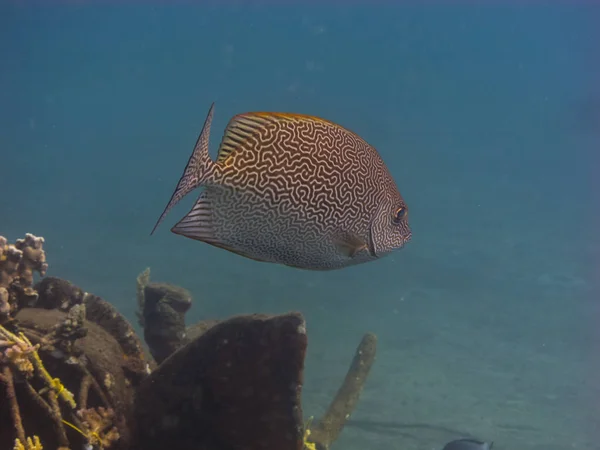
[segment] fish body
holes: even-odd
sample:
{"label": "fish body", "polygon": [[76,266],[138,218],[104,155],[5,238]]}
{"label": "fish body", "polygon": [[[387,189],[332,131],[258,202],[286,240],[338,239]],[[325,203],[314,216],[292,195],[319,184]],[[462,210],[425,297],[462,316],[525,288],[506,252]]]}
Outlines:
{"label": "fish body", "polygon": [[473,439],[469,439],[465,438],[452,441],[448,443],[444,446],[443,450],[491,450],[494,442],[484,442]]}
{"label": "fish body", "polygon": [[286,113],[258,112],[235,115],[229,122],[220,145],[217,160],[213,161],[208,154],[208,143],[214,108],[214,103],[210,109],[202,131],[178,185],[154,228],[153,232],[173,206],[187,194],[200,185],[205,187],[190,212],[172,228],[172,232],[216,246],[258,261],[277,263],[303,269],[322,270],[337,269],[377,259],[403,246],[411,237],[407,206],[385,164],[375,149],[357,135],[332,122],[312,116]]}

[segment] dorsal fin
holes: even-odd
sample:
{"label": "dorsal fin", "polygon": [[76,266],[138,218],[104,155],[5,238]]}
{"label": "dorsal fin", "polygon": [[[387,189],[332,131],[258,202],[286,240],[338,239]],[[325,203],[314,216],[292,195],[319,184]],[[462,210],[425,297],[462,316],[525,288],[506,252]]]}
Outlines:
{"label": "dorsal fin", "polygon": [[248,138],[256,134],[269,123],[273,119],[254,113],[245,113],[234,116],[229,122],[224,132],[223,138],[218,151],[217,159],[217,163],[221,163],[227,159],[230,155],[238,149],[246,142]]}
{"label": "dorsal fin", "polygon": [[302,114],[281,112],[260,112],[248,112],[234,116],[229,122],[225,130],[218,152],[217,163],[223,163],[230,155],[241,147],[250,138],[266,128],[269,124],[277,122],[313,122],[341,129],[354,135],[354,133],[330,121],[314,116]]}

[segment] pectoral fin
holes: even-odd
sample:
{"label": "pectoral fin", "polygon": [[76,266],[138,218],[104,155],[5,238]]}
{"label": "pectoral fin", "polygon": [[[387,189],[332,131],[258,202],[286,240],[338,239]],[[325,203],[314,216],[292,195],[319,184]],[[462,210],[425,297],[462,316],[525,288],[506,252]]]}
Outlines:
{"label": "pectoral fin", "polygon": [[334,242],[339,252],[348,257],[353,258],[359,253],[364,250],[369,251],[369,246],[364,240],[357,236],[353,234],[346,234],[335,238]]}

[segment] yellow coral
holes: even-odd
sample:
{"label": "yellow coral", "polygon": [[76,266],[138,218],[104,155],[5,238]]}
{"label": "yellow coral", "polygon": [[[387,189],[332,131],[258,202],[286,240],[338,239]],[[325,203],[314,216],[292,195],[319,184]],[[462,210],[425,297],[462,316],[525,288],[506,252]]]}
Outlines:
{"label": "yellow coral", "polygon": [[303,449],[310,450],[317,450],[316,448],[316,444],[313,442],[309,442],[308,439],[311,433],[310,428],[309,429],[311,422],[312,424],[313,417],[310,417],[305,425],[304,429],[303,442]]}
{"label": "yellow coral", "polygon": [[[39,373],[40,376],[42,377],[49,387],[53,388],[56,392],[57,396],[67,403],[71,408],[75,409],[76,405],[73,394],[67,390],[58,378],[52,378],[44,366],[42,361],[37,351],[32,354],[32,362],[35,368]],[[24,336],[21,336],[26,340],[28,339]]]}
{"label": "yellow coral", "polygon": [[15,367],[20,372],[30,377],[33,374],[34,368],[31,360],[31,356],[38,351],[39,345],[32,345],[21,333],[21,337],[18,336],[12,333],[0,325],[0,347],[7,347],[0,354],[0,361],[9,363]]}
{"label": "yellow coral", "polygon": [[0,325],[0,347],[5,346],[11,346],[0,355],[0,360],[5,359],[15,365],[20,371],[29,374],[33,374],[34,370],[45,382],[48,388],[55,390],[58,397],[67,403],[72,409],[76,409],[76,405],[73,394],[65,388],[61,381],[57,378],[52,378],[46,369],[38,353],[39,344],[33,345],[23,333],[13,334],[4,327]]}
{"label": "yellow coral", "polygon": [[82,430],[78,427],[70,422],[63,419],[61,419],[62,423],[70,427],[78,432],[87,439],[90,445],[92,441],[96,442],[100,442],[101,440],[98,434],[94,432],[90,433],[87,433]]}
{"label": "yellow coral", "polygon": [[25,444],[21,443],[18,437],[15,441],[15,444],[13,450],[43,450],[43,447],[38,436],[34,434],[33,439],[30,437],[27,438]]}
{"label": "yellow coral", "polygon": [[75,430],[85,437],[89,445],[98,446],[101,448],[109,448],[116,441],[121,438],[116,427],[113,426],[114,412],[112,409],[107,409],[101,407],[80,410],[76,413],[82,420],[83,430],[62,418],[62,422]]}

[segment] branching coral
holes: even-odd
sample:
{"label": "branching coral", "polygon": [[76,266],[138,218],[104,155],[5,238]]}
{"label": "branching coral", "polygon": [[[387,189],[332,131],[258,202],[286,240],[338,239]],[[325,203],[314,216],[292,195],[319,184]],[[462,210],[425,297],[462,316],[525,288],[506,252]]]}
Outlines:
{"label": "branching coral", "polygon": [[[87,392],[79,410],[74,396],[64,385],[60,379],[51,376],[39,355],[40,342],[34,345],[23,333],[16,334],[0,325],[0,366],[2,370],[0,380],[5,386],[16,436],[20,447],[14,448],[38,449],[36,441],[26,440],[23,422],[15,388],[15,377],[19,377],[25,388],[25,392],[53,424],[60,448],[69,448],[70,444],[65,428],[66,425],[76,430],[84,436],[87,443],[95,448],[110,448],[120,437],[118,431],[114,425],[114,411],[110,408],[86,408]],[[87,387],[89,391],[91,378],[88,371],[87,376],[88,382]],[[39,339],[41,343],[49,339]],[[58,326],[57,331],[63,328]]]}
{"label": "branching coral", "polygon": [[0,326],[0,350],[3,350],[0,354],[0,364],[9,365],[28,379],[33,375],[34,367],[31,361],[32,355],[38,350],[39,345],[34,346],[23,336],[19,337]]}
{"label": "branching coral", "polygon": [[[26,443],[21,414],[14,384],[15,374],[23,377],[27,390],[37,403],[43,406],[57,422],[62,416],[57,398],[72,409],[76,408],[72,394],[66,389],[58,378],[52,378],[44,366],[38,354],[39,345],[33,345],[29,339],[22,333],[16,334],[11,332],[4,327],[0,325],[0,351],[0,366],[4,366],[1,381],[6,385],[6,395],[9,401],[12,418],[18,440],[22,443]],[[42,384],[43,388],[36,390],[31,383],[35,381]],[[63,437],[60,444],[67,444],[64,431],[58,434]],[[43,394],[47,394],[48,400],[43,399]]]}
{"label": "branching coral", "polygon": [[35,271],[44,276],[48,267],[43,247],[44,238],[27,233],[24,239],[18,239],[14,245],[9,243],[5,237],[0,236],[0,324],[4,323],[9,320],[11,315],[24,306],[32,304],[39,297],[33,286],[33,279]]}
{"label": "branching coral", "polygon": [[38,436],[32,437],[34,438],[28,437],[23,444],[18,438],[15,441],[14,450],[43,450],[43,447]]}
{"label": "branching coral", "polygon": [[117,441],[120,437],[117,429],[113,426],[114,418],[114,410],[100,407],[80,410],[76,413],[82,421],[83,430],[88,438],[88,444],[102,448],[107,448],[111,446],[113,442]]}

